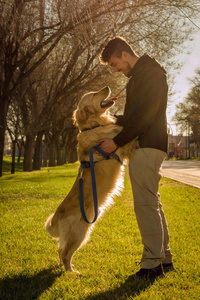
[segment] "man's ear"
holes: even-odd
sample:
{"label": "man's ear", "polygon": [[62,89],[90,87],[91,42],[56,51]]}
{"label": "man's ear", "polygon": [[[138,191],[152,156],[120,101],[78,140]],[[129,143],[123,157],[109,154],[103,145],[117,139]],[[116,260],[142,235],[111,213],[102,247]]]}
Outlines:
{"label": "man's ear", "polygon": [[122,51],[121,58],[126,60],[128,57],[128,52],[124,51]]}

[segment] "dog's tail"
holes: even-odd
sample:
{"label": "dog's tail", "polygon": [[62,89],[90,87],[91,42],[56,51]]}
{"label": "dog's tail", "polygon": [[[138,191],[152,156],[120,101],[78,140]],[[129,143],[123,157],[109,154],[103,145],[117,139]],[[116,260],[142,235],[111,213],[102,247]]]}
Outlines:
{"label": "dog's tail", "polygon": [[53,213],[53,214],[49,216],[45,224],[45,228],[46,230],[52,237],[57,238],[59,237],[58,222],[58,215],[57,213]]}

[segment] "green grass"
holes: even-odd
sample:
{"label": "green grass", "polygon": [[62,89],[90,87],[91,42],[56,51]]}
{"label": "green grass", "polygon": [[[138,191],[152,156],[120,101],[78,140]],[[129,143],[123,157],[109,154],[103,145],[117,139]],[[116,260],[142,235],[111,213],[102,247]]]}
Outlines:
{"label": "green grass", "polygon": [[[11,171],[11,157],[6,156],[5,158],[4,156],[3,165],[3,174],[10,173]],[[18,172],[22,172],[23,170],[23,158],[21,158],[19,164],[17,161],[17,156],[15,159],[15,171]]]}
{"label": "green grass", "polygon": [[0,180],[0,235],[1,239],[0,256],[0,299],[24,300],[35,299],[85,299],[89,300],[96,299],[165,299],[169,300],[176,299],[200,299],[200,262],[199,258],[200,240],[200,224],[199,220],[200,212],[200,190],[163,178],[160,187],[160,192],[170,231],[170,244],[174,257],[175,271],[167,273],[166,278],[157,280],[152,284],[135,282],[131,283],[127,280],[128,276],[137,271],[140,267],[134,263],[141,258],[142,246],[133,208],[131,189],[127,173],[125,180],[125,189],[121,196],[117,197],[114,204],[97,223],[88,243],[75,254],[73,261],[74,266],[81,274],[72,274],[68,272],[64,272],[62,268],[58,266],[57,241],[51,239],[44,229],[45,220],[56,208],[71,188],[77,174],[78,163],[52,168],[44,168],[40,171],[28,172],[18,172],[12,176],[4,167],[4,175]]}

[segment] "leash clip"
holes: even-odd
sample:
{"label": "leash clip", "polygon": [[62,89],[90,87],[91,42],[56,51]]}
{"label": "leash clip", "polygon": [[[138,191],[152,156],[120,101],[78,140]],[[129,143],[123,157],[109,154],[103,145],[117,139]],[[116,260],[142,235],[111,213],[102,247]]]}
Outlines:
{"label": "leash clip", "polygon": [[80,170],[79,179],[83,179],[83,170],[80,166]]}

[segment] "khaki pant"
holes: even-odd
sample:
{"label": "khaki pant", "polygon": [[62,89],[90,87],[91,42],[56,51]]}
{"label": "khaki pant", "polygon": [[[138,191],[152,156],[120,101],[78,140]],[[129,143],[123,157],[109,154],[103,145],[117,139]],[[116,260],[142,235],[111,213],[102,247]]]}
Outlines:
{"label": "khaki pant", "polygon": [[160,196],[158,192],[159,188],[159,182],[161,178],[160,170],[163,162],[166,156],[166,152],[151,148],[140,148],[136,150],[135,154],[129,163],[129,173],[132,186],[134,201],[134,208],[144,247],[141,263],[141,268],[149,269],[158,266],[161,262],[166,263],[172,263],[172,255],[168,244],[169,242],[169,235],[165,215],[160,200]]}

